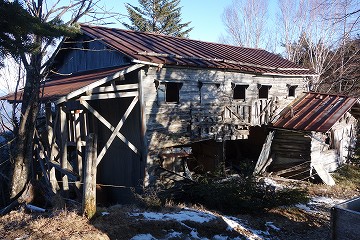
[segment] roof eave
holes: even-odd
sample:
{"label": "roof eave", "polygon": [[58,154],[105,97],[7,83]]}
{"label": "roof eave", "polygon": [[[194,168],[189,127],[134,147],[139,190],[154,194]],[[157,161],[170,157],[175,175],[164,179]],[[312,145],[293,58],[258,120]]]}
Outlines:
{"label": "roof eave", "polygon": [[56,105],[60,104],[68,100],[76,97],[84,93],[85,92],[104,84],[117,78],[131,72],[140,68],[144,66],[144,64],[135,64],[125,69],[112,74],[106,77],[100,79],[88,85],[71,92],[66,95],[61,97],[55,101]]}

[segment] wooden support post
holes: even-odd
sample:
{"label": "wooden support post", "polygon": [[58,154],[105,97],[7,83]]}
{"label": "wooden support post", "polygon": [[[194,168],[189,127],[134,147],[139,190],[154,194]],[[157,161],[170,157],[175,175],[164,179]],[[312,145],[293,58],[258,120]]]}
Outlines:
{"label": "wooden support post", "polygon": [[148,149],[148,145],[146,137],[147,128],[146,123],[146,115],[145,110],[146,110],[144,94],[143,78],[142,73],[143,75],[143,70],[139,69],[141,70],[138,70],[137,78],[139,85],[138,84],[139,98],[140,118],[141,133],[140,136],[142,143],[140,151],[141,151],[141,156],[140,169],[141,173],[140,174],[143,179],[146,179],[143,184],[143,186],[148,186],[149,184],[149,177],[145,172],[145,170],[147,162]]}
{"label": "wooden support post", "polygon": [[78,173],[80,177],[80,181],[78,182],[76,182],[76,186],[79,190],[80,188],[80,183],[82,180],[82,168],[83,170],[82,161],[82,145],[81,141],[82,141],[81,137],[80,120],[81,122],[80,114],[77,112],[76,111],[74,118],[75,137],[76,145],[76,153],[77,161]]}
{"label": "wooden support post", "polygon": [[[63,106],[61,106],[59,107],[60,115],[60,121],[61,141],[61,149],[60,147],[61,155],[61,167],[66,169],[68,168],[67,151],[68,130],[68,127],[66,113],[63,108]],[[62,184],[64,192],[66,192],[69,190],[68,177],[65,175],[63,175],[62,180]]]}
{"label": "wooden support post", "polygon": [[224,175],[226,175],[226,141],[225,136],[222,142],[222,153],[223,169],[222,168]]}
{"label": "wooden support post", "polygon": [[83,179],[84,177],[83,196],[82,203],[83,211],[83,215],[90,219],[95,215],[96,211],[96,181],[97,163],[96,165],[97,159],[97,137],[95,133],[90,133],[86,141],[86,147],[84,168],[84,172]]}
{"label": "wooden support post", "polygon": [[38,161],[42,171],[46,184],[49,184],[47,185],[51,186],[50,180],[49,180],[47,171],[46,170],[44,162],[45,156],[43,150],[42,151],[38,138],[36,141],[37,143],[35,145],[35,151],[36,157]]}
{"label": "wooden support post", "polygon": [[[54,129],[56,125],[57,119],[56,119],[54,124],[51,109],[51,103],[47,103],[45,108],[46,114],[46,124],[48,136],[48,146],[47,150],[48,156],[48,162],[52,161],[56,151],[55,144],[55,142]],[[48,166],[49,174],[49,178],[51,185],[52,191],[55,193],[60,189],[58,183],[56,179],[55,170],[55,168],[50,166],[47,162]]]}

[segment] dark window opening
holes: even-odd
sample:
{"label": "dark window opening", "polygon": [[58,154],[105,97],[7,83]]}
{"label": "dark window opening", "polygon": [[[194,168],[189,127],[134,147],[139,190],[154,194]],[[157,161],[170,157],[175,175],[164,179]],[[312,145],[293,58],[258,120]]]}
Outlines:
{"label": "dark window opening", "polygon": [[259,87],[259,98],[263,98],[266,99],[268,98],[269,90],[271,87],[272,86],[268,86],[262,85]]}
{"label": "dark window opening", "polygon": [[297,87],[297,85],[293,85],[295,86],[289,86],[288,89],[288,96],[291,97],[295,97],[295,92],[297,91],[295,91]]}
{"label": "dark window opening", "polygon": [[240,99],[245,100],[246,96],[246,90],[248,86],[249,85],[236,85],[233,90],[233,99]]}
{"label": "dark window opening", "polygon": [[173,83],[170,82],[166,83],[166,92],[165,101],[169,103],[179,103],[179,92],[182,84],[180,83]]}

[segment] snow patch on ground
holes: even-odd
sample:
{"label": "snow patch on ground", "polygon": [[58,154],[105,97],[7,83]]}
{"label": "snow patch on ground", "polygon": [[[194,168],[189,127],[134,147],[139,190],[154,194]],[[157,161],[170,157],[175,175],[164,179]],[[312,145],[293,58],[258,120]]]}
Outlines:
{"label": "snow patch on ground", "polygon": [[156,238],[155,238],[150,234],[139,234],[135,236],[130,239],[131,240],[156,240]]}
{"label": "snow patch on ground", "polygon": [[174,231],[171,232],[166,235],[166,239],[177,238],[175,239],[180,239],[183,233],[178,232]]}
{"label": "snow patch on ground", "polygon": [[307,212],[316,212],[312,210],[308,205],[304,204],[296,204],[295,207],[296,207]]}
{"label": "snow patch on ground", "polygon": [[[270,233],[267,231],[256,230],[248,228],[245,224],[243,224],[241,220],[237,218],[228,216],[221,216],[221,217],[228,225],[227,231],[231,231],[233,230],[242,234],[246,236],[249,240],[268,239],[269,236],[270,238]],[[273,226],[276,228],[278,227]]]}
{"label": "snow patch on ground", "polygon": [[281,229],[275,226],[273,222],[266,222],[265,226],[267,226],[267,227],[272,229],[276,231],[280,231]]}
{"label": "snow patch on ground", "polygon": [[[178,212],[171,213],[149,212],[135,212],[129,213],[130,216],[134,216],[138,217],[141,216],[145,219],[151,221],[163,221],[172,220],[180,222],[184,226],[190,230],[189,238],[196,239],[207,240],[199,235],[197,229],[187,226],[183,221],[191,221],[199,223],[203,223],[212,221],[219,217],[228,225],[227,231],[235,231],[250,240],[266,239],[270,239],[270,234],[268,230],[270,229],[278,231],[281,229],[275,226],[272,222],[267,222],[265,225],[268,231],[264,231],[251,229],[244,224],[242,220],[234,217],[228,216],[216,215],[209,211],[203,211],[192,209],[187,208]],[[132,240],[136,240],[149,239],[153,240],[157,238],[155,238],[149,234],[140,234],[133,237]],[[167,239],[172,238],[176,238],[183,237],[182,233],[176,232],[174,231],[167,234],[166,237]],[[217,240],[230,239],[225,233],[220,235],[216,235],[211,238]],[[244,239],[239,237],[234,239]]]}
{"label": "snow patch on ground", "polygon": [[312,198],[310,202],[309,203],[309,204],[314,205],[326,204],[329,205],[334,205],[347,201],[343,199],[337,199],[325,197],[315,197],[313,198]]}
{"label": "snow patch on ground", "polygon": [[337,199],[326,197],[314,197],[306,204],[296,204],[295,207],[310,213],[314,213],[318,212],[318,207],[330,207],[335,205],[347,201],[342,199]]}
{"label": "snow patch on ground", "polygon": [[206,213],[198,211],[183,210],[178,212],[172,213],[163,213],[153,212],[133,213],[129,213],[130,216],[138,216],[142,215],[145,219],[150,220],[155,220],[159,221],[160,220],[175,220],[180,222],[187,221],[187,220],[195,222],[200,223],[208,222],[217,218],[213,215]]}
{"label": "snow patch on ground", "polygon": [[260,180],[263,181],[266,186],[271,186],[275,188],[277,190],[283,189],[285,187],[283,186],[272,179],[265,177]]}

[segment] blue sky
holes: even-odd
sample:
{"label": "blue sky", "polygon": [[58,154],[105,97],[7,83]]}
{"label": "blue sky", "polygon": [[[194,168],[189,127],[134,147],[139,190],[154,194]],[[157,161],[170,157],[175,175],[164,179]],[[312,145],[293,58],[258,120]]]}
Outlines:
{"label": "blue sky", "polygon": [[[226,7],[231,5],[233,1],[231,0],[181,0],[180,5],[182,9],[181,13],[183,22],[191,22],[190,26],[194,28],[190,33],[190,38],[192,39],[213,42],[218,42],[221,35],[226,33],[224,29],[224,25],[222,21],[222,15]],[[103,0],[106,4],[106,8],[112,8],[113,11],[126,15],[127,13],[125,6],[125,3],[129,3],[135,6],[139,6],[138,0],[124,0],[120,1],[114,0]],[[277,10],[277,0],[269,0],[269,19],[268,24],[273,27],[274,15]],[[126,28],[121,24],[117,24],[113,27]],[[122,21],[126,21],[126,17],[124,17]]]}
{"label": "blue sky", "polygon": [[[223,29],[223,24],[221,18],[221,16],[226,6],[230,5],[232,2],[232,0],[181,0],[180,5],[182,8],[182,16],[183,22],[191,22],[190,26],[194,28],[190,33],[190,39],[214,42],[218,41],[220,35],[225,32]],[[125,3],[129,3],[133,5],[138,6],[138,0],[116,1],[106,1],[106,8],[113,8],[112,10],[123,14],[127,14],[125,7]],[[117,25],[117,27],[124,28],[122,25]]]}

